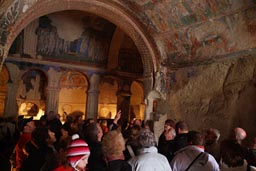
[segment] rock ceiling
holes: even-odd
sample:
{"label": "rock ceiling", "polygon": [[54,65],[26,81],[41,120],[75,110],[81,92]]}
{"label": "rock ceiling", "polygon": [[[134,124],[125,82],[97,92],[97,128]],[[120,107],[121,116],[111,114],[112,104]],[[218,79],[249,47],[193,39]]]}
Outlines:
{"label": "rock ceiling", "polygon": [[255,1],[249,0],[223,0],[219,1],[213,0],[157,0],[138,0],[134,1],[128,0],[119,0],[124,4],[145,23],[150,32],[154,35],[161,53],[162,59],[162,63],[166,65],[182,65],[205,62],[238,52],[254,49],[256,44],[256,12]]}

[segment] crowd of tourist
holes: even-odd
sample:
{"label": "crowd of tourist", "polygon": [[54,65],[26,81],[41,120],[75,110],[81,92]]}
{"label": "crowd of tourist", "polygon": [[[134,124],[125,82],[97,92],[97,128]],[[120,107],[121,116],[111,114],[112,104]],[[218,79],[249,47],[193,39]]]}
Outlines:
{"label": "crowd of tourist", "polygon": [[73,115],[63,123],[59,119],[59,115],[52,112],[42,116],[39,120],[34,120],[33,117],[27,118],[23,116],[19,116],[18,121],[7,118],[0,118],[0,165],[2,171],[105,171],[256,171],[256,138],[252,140],[251,146],[244,146],[243,141],[246,137],[246,131],[242,128],[236,127],[231,131],[230,136],[220,142],[220,131],[214,127],[202,132],[190,130],[188,124],[183,121],[175,122],[171,119],[167,119],[164,125],[164,129],[157,142],[154,134],[153,121],[148,121],[143,124],[141,120],[136,119],[128,126],[123,131],[118,121],[121,117],[121,110],[116,115],[114,120],[110,123],[104,120],[98,121],[92,119],[82,120],[82,114]]}

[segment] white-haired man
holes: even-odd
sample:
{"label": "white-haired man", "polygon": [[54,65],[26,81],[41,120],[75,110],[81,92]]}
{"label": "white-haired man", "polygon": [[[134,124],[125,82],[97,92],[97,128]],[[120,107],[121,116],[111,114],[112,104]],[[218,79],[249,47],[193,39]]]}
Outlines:
{"label": "white-haired man", "polygon": [[142,129],[139,134],[138,138],[137,139],[140,146],[141,147],[138,152],[139,154],[128,161],[129,163],[132,167],[132,171],[172,171],[172,170],[166,157],[163,155],[157,152],[155,137],[153,133],[148,129]]}

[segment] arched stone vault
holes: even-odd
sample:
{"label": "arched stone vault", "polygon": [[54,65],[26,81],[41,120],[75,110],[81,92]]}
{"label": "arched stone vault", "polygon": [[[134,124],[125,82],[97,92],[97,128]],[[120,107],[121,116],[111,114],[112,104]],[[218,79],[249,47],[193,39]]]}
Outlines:
{"label": "arched stone vault", "polygon": [[[123,30],[127,35],[131,37],[138,49],[142,57],[144,72],[144,78],[152,77],[154,72],[157,72],[158,68],[159,51],[157,49],[156,45],[151,36],[149,36],[142,24],[123,7],[117,3],[99,0],[93,0],[95,1],[87,0],[82,1],[76,0],[71,1],[67,0],[60,0],[50,1],[42,0],[37,2],[36,2],[23,13],[20,14],[13,26],[9,28],[10,32],[7,38],[4,48],[8,50],[14,40],[20,32],[23,29],[30,23],[41,16],[52,13],[60,11],[71,10],[76,10],[88,12],[104,18],[115,24],[115,25]],[[4,58],[7,58],[7,53],[5,53]],[[5,62],[3,58],[2,63]]]}

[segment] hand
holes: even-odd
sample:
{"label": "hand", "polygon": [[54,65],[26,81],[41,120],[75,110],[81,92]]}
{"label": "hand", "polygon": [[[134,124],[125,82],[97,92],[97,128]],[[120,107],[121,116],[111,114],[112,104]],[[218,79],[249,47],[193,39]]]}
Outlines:
{"label": "hand", "polygon": [[119,110],[117,114],[116,114],[113,122],[116,124],[117,124],[117,123],[121,117],[121,110]]}

